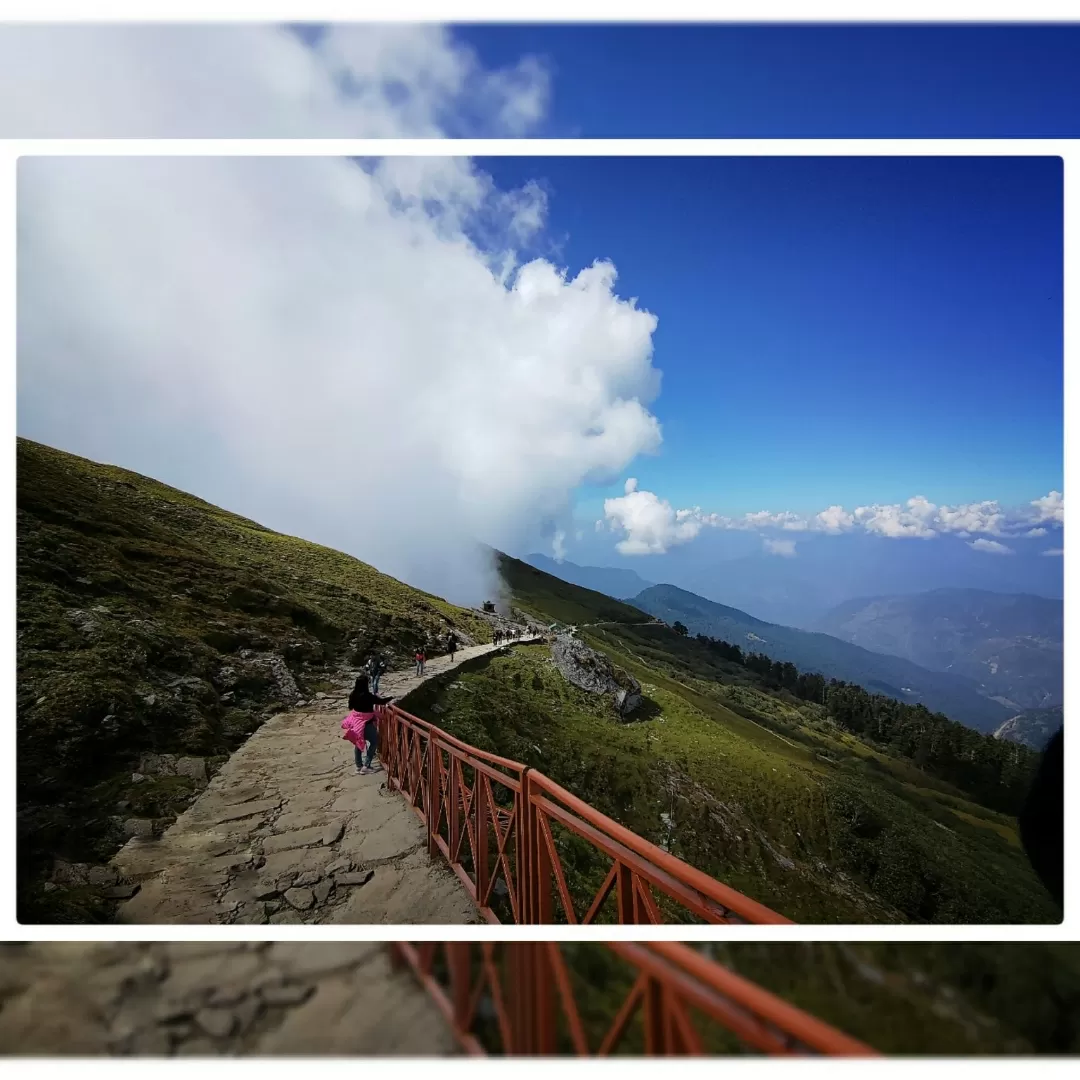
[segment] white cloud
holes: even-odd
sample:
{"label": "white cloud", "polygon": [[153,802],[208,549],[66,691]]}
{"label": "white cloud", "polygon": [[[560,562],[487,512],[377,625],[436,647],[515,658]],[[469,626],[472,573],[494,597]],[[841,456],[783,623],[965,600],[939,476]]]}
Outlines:
{"label": "white cloud", "polygon": [[1053,549],[1047,549],[1039,553],[1043,556],[1053,557],[1062,556],[1064,553],[1062,548],[1055,548]]}
{"label": "white cloud", "polygon": [[1048,522],[1063,523],[1064,519],[1063,493],[1052,491],[1045,496],[1031,502],[1035,510],[1035,521],[1040,522]]}
{"label": "white cloud", "polygon": [[565,544],[566,536],[564,530],[557,530],[554,535],[552,544],[553,548],[553,555],[556,562],[561,563],[565,558],[567,553]]}
{"label": "white cloud", "polygon": [[854,516],[844,511],[843,506],[833,505],[815,515],[816,526],[823,531],[834,534],[840,533],[851,529],[854,524]]}
{"label": "white cloud", "polygon": [[[647,407],[659,384],[651,359],[655,317],[616,295],[614,267],[602,261],[570,275],[539,259],[517,267],[500,191],[463,159],[359,164],[338,158],[130,158],[23,158],[19,174],[18,389],[20,434],[143,471],[277,528],[347,550],[392,574],[454,598],[473,599],[489,590],[472,544],[477,537],[505,548],[568,510],[571,491],[590,478],[615,473],[660,443],[660,427]],[[487,237],[483,247],[463,231],[472,222]]]}
{"label": "white cloud", "polygon": [[784,539],[773,539],[765,538],[763,542],[765,551],[771,554],[786,557],[794,557],[796,554],[796,541]]}
{"label": "white cloud", "polygon": [[505,69],[486,71],[473,51],[434,24],[336,24],[307,44],[290,29],[268,25],[6,25],[0,28],[0,137],[437,137],[441,135],[522,135],[542,120],[549,94],[549,76],[541,61],[527,55]]}
{"label": "white cloud", "polygon": [[639,490],[635,478],[626,480],[623,497],[605,499],[604,512],[611,528],[626,534],[616,545],[617,550],[624,555],[664,554],[670,547],[692,540],[700,531],[702,524],[694,510],[676,510],[666,501],[661,499],[652,492]]}
{"label": "white cloud", "polygon": [[969,542],[969,546],[975,550],[998,555],[1011,555],[1015,553],[1011,548],[997,541],[980,538]]}
{"label": "white cloud", "polygon": [[1038,527],[1040,528],[1033,528],[1027,531],[1024,535],[1031,538],[1035,538],[1044,536],[1048,533],[1046,528]]}

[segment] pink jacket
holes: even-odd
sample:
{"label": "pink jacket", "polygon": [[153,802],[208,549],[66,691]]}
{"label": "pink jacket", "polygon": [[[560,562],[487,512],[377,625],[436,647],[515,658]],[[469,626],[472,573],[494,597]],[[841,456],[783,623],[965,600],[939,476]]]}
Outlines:
{"label": "pink jacket", "polygon": [[364,750],[366,742],[364,735],[368,723],[375,722],[376,716],[375,712],[361,713],[354,711],[349,712],[343,720],[341,725],[343,732],[342,737],[360,749]]}

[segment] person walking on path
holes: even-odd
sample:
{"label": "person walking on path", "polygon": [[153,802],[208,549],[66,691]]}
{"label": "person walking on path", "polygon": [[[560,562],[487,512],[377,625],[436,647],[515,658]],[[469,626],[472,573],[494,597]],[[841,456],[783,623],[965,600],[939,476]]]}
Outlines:
{"label": "person walking on path", "polygon": [[451,661],[453,664],[458,642],[454,633],[450,633],[447,644],[448,646],[448,650]]}
{"label": "person walking on path", "polygon": [[342,722],[343,737],[354,744],[354,758],[358,772],[362,775],[381,770],[381,765],[373,764],[373,760],[378,747],[378,730],[376,709],[392,702],[390,697],[381,698],[370,691],[368,676],[359,676],[348,699],[350,712]]}
{"label": "person walking on path", "polygon": [[420,645],[417,650],[415,656],[416,667],[415,672],[416,676],[421,677],[424,675],[424,670],[426,659],[426,648]]}
{"label": "person walking on path", "polygon": [[367,671],[370,679],[371,693],[378,694],[380,680],[382,675],[386,669],[386,662],[380,653],[376,652],[369,657],[367,665]]}

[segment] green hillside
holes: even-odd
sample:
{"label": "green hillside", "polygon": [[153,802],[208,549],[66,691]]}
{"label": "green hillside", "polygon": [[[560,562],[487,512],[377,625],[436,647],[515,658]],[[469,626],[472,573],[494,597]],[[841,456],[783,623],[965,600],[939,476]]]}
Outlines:
{"label": "green hillside", "polygon": [[304,696],[319,690],[329,671],[359,661],[376,644],[404,667],[416,644],[454,628],[463,639],[488,640],[491,634],[483,618],[388,577],[347,555],[266,528],[148,478],[19,439],[17,446],[17,703],[20,884],[26,886],[53,856],[92,861],[107,858],[123,840],[114,817],[127,811],[167,820],[196,792],[193,780],[178,776],[132,786],[131,775],[144,752],[226,756],[290,697],[287,674]]}
{"label": "green hillside", "polygon": [[764,622],[742,612],[670,585],[654,585],[631,600],[636,607],[670,624],[680,620],[693,632],[715,637],[796,665],[799,669],[818,672],[829,678],[842,679],[908,703],[920,703],[980,731],[992,731],[1011,714],[1005,706],[980,694],[973,679],[941,671],[932,671],[902,657],[886,655],[832,636]]}
{"label": "green hillside", "polygon": [[[1055,922],[1061,918],[1021,851],[1014,818],[980,804],[967,792],[842,729],[818,706],[764,688],[746,670],[706,661],[704,647],[664,627],[610,618],[612,601],[543,574],[505,557],[502,563],[516,602],[539,617],[573,609],[581,637],[642,683],[646,700],[628,722],[619,722],[608,699],[572,687],[550,663],[545,645],[475,661],[462,671],[430,683],[408,699],[408,707],[471,743],[536,767],[602,811],[687,861],[799,922]],[[603,879],[608,863],[583,844],[559,837],[574,895],[586,899]]]}

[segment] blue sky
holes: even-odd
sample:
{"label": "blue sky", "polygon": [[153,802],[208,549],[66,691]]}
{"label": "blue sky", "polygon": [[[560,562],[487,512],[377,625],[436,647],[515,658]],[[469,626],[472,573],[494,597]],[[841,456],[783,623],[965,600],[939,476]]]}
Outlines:
{"label": "blue sky", "polygon": [[[1062,485],[1062,165],[1058,158],[749,159],[701,158],[483,159],[501,186],[539,177],[549,195],[551,249],[539,251],[574,270],[596,257],[612,259],[619,272],[618,291],[658,315],[654,362],[663,372],[662,391],[653,408],[665,428],[661,453],[633,465],[641,485],[673,503],[734,515],[763,509],[813,513],[827,506],[902,502],[917,494],[950,505],[994,498],[1005,506],[1026,503]],[[583,493],[580,512],[589,517],[619,487]]]}
{"label": "blue sky", "polygon": [[609,137],[1076,137],[1080,130],[1080,24],[1063,25],[758,25],[623,26],[541,25],[457,26],[454,34],[473,46],[487,65],[499,66],[527,52],[542,57],[552,72],[553,95],[542,135]]}

